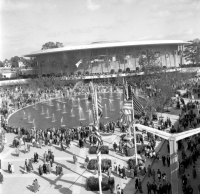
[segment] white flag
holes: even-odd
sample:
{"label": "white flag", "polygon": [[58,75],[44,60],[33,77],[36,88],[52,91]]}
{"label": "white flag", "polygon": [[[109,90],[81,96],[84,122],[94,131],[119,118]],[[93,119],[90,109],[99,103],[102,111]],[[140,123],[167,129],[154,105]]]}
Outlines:
{"label": "white flag", "polygon": [[82,59],[75,64],[77,67],[77,69],[82,62]]}

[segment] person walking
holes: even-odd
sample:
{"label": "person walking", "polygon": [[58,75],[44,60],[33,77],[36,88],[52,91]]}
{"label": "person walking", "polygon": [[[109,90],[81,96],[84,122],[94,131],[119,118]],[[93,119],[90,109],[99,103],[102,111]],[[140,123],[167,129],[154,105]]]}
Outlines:
{"label": "person walking", "polygon": [[163,166],[165,166],[166,157],[163,155],[162,158]]}
{"label": "person walking", "polygon": [[197,172],[195,166],[193,166],[193,170],[192,175],[193,173],[193,177],[195,180],[197,176]]}
{"label": "person walking", "polygon": [[170,159],[169,155],[167,155],[166,159],[167,163],[168,168],[170,165]]}
{"label": "person walking", "polygon": [[2,175],[0,171],[0,182],[2,185],[4,180],[3,173]]}
{"label": "person walking", "polygon": [[76,155],[73,155],[73,161],[75,165],[77,161],[77,159]]}
{"label": "person walking", "polygon": [[11,173],[11,165],[8,161],[8,172]]}
{"label": "person walking", "polygon": [[148,165],[147,170],[148,176],[149,178],[152,174],[150,165]]}
{"label": "person walking", "polygon": [[160,183],[161,177],[161,172],[159,168],[157,171],[157,176]]}
{"label": "person walking", "polygon": [[148,181],[147,183],[147,193],[150,194],[151,194],[152,186]]}
{"label": "person walking", "polygon": [[152,169],[152,175],[154,182],[155,180],[155,176],[156,174],[154,169]]}
{"label": "person walking", "polygon": [[40,177],[41,176],[43,175],[43,170],[41,164],[38,169]]}
{"label": "person walking", "polygon": [[11,174],[14,173],[14,166],[11,162]]}

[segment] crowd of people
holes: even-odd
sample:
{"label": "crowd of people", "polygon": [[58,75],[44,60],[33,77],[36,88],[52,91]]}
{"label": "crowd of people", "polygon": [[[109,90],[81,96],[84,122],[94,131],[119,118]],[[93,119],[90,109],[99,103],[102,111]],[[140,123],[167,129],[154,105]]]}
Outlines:
{"label": "crowd of people", "polygon": [[[61,150],[63,151],[70,148],[71,142],[75,139],[79,141],[79,147],[82,148],[86,142],[92,145],[96,145],[97,141],[94,136],[90,136],[92,130],[91,126],[84,126],[80,123],[80,127],[68,128],[59,127],[61,128],[39,129],[35,130],[34,128],[29,129],[19,128],[8,126],[7,119],[9,114],[13,111],[31,104],[45,100],[55,98],[59,96],[64,97],[68,97],[73,95],[76,93],[81,94],[88,93],[89,89],[89,83],[84,87],[78,86],[75,92],[72,88],[72,86],[62,86],[56,87],[52,86],[43,88],[37,88],[37,92],[35,92],[35,88],[30,88],[26,86],[20,86],[8,88],[1,88],[0,95],[3,99],[2,104],[2,118],[1,120],[3,128],[8,132],[15,132],[18,136],[13,141],[13,146],[16,150],[16,155],[19,156],[21,148],[24,148],[24,152],[30,152],[31,146],[41,148],[46,145],[59,145]],[[160,193],[170,194],[171,190],[171,184],[165,172],[160,169],[154,170],[151,166],[143,167],[136,169],[130,169],[130,175],[128,175],[125,166],[121,167],[115,163],[112,169],[107,171],[109,177],[114,172],[120,177],[125,179],[129,176],[135,179],[135,188],[142,192],[142,180],[138,177],[142,173],[147,174],[147,176],[152,178],[152,184],[149,180],[147,184],[148,193]],[[187,174],[185,174],[185,170],[191,166],[193,170],[193,178],[197,179],[197,171],[196,162],[200,154],[200,148],[198,144],[200,143],[200,136],[197,135],[178,142],[182,157],[179,161],[180,165],[179,170],[182,180],[184,193],[192,194],[191,177]],[[181,109],[178,125],[175,128],[169,117],[165,120],[159,118],[158,125],[158,130],[164,130],[171,127],[171,133],[176,132],[181,132],[186,130],[190,127],[195,129],[200,122],[200,116],[198,111],[196,114],[195,109],[199,109],[199,101],[190,101],[186,104],[182,98],[178,97],[176,102],[177,104],[177,108]],[[168,146],[168,154],[161,156],[155,150],[156,141],[160,137],[147,132],[146,136],[149,143],[145,146],[142,154],[144,154],[145,158],[150,158],[156,161],[162,160],[163,166],[170,166],[169,145]],[[53,151],[49,150],[44,152],[43,157],[43,165],[39,165],[38,170],[39,175],[51,173],[54,162],[54,156]],[[127,132],[127,127],[118,120],[116,122],[112,121],[105,124],[101,122],[99,127],[102,132],[114,133],[117,126],[123,134]],[[33,163],[37,164],[39,159],[36,151],[32,159],[26,159],[24,166],[24,173],[30,173],[34,170]],[[122,154],[127,155],[127,144],[122,141],[117,144],[116,141],[113,145],[114,151]],[[144,125],[154,127],[154,124],[150,118],[142,117],[138,122]],[[55,168],[56,175],[62,175],[63,171],[62,165],[57,164]],[[144,144],[144,137],[142,134],[137,136],[136,141],[139,143]],[[39,185],[36,178],[33,183],[34,192],[39,191]],[[12,163],[8,163],[8,173],[14,173],[14,166]],[[97,88],[100,90],[104,89],[109,90],[110,86],[103,86],[101,85]],[[73,162],[77,163],[77,157],[73,154]],[[86,168],[89,161],[89,157],[86,157],[85,166]],[[116,189],[122,193],[123,191],[118,184]],[[0,173],[0,182],[3,182],[3,177]],[[116,90],[115,85],[112,90]],[[135,144],[133,140],[132,145]]]}

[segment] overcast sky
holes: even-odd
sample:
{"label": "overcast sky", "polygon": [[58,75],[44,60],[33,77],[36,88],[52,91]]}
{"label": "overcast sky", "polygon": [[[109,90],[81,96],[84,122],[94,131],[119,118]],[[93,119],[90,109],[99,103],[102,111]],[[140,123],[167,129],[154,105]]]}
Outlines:
{"label": "overcast sky", "polygon": [[169,39],[184,40],[188,40],[200,38],[200,0],[0,0],[1,4],[1,33],[0,38],[1,44],[0,60],[14,56],[20,56],[41,49],[42,44],[51,41],[56,42],[56,41],[64,43],[65,46],[70,45],[74,45],[90,43],[96,41],[124,41],[147,40]]}

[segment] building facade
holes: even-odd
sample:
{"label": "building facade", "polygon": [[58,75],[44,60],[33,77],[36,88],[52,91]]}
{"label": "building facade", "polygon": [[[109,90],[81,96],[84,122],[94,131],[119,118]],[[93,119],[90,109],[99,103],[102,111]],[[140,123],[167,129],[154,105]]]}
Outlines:
{"label": "building facade", "polygon": [[83,73],[85,72],[92,73],[103,73],[110,72],[111,70],[116,72],[121,71],[126,71],[128,67],[131,70],[135,70],[143,66],[152,65],[157,65],[169,67],[178,67],[179,65],[184,63],[182,55],[183,47],[187,42],[175,40],[171,41],[167,40],[163,41],[140,41],[134,42],[98,43],[88,45],[76,46],[53,49],[44,50],[25,55],[25,57],[33,57],[35,61],[35,69],[38,74],[70,74],[79,71]]}

